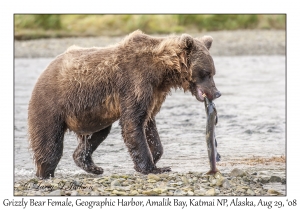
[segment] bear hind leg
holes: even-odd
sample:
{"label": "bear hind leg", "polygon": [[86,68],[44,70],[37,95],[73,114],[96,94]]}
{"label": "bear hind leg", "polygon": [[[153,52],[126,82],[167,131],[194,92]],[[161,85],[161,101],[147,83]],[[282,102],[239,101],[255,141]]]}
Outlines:
{"label": "bear hind leg", "polygon": [[79,143],[76,149],[73,154],[73,158],[76,165],[84,170],[89,173],[98,174],[102,174],[104,170],[100,167],[96,166],[92,159],[92,155],[93,153],[97,148],[105,139],[108,135],[111,129],[111,124],[110,126],[91,135],[78,135],[79,141]]}
{"label": "bear hind leg", "polygon": [[[61,158],[63,151],[63,140],[64,136],[65,128],[64,124],[59,122],[59,124],[55,119],[50,127],[45,123],[40,123],[37,121],[29,118],[29,126],[30,146],[33,152],[33,156],[36,167],[36,176],[43,179],[46,179],[50,177],[54,177],[54,172]],[[56,126],[52,126],[56,124]]]}

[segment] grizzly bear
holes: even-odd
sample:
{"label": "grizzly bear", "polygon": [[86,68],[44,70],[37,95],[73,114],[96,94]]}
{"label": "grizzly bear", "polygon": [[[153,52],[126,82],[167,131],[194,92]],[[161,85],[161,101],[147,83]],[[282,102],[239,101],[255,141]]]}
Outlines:
{"label": "grizzly bear", "polygon": [[92,159],[92,154],[108,135],[114,122],[118,120],[122,130],[122,136],[134,163],[135,170],[144,174],[166,172],[172,170],[168,167],[157,169],[156,164],[163,154],[163,148],[156,127],[155,117],[171,88],[181,88],[192,93],[198,101],[204,102],[202,94],[205,93],[210,100],[220,97],[220,92],[216,89],[214,81],[215,69],[213,60],[209,52],[213,40],[209,35],[201,38],[193,38],[187,34],[179,36],[174,35],[166,37],[153,37],[145,34],[138,30],[125,37],[119,44],[102,48],[97,47],[83,48],[73,46],[53,60],[40,76],[33,90],[28,109],[28,126],[29,140],[36,168],[36,176],[42,178],[53,177],[55,169],[62,155],[64,134],[67,130],[73,131],[79,137],[79,143],[73,155],[75,164],[87,172],[95,174],[103,174],[103,169],[95,165]]}

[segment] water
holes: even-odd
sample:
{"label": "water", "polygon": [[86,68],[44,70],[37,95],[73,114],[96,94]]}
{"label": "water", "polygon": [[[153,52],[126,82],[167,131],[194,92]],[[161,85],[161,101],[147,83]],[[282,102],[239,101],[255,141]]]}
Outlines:
{"label": "water", "polygon": [[[259,157],[267,159],[273,157],[285,156],[286,149],[285,144],[285,127],[286,123],[285,114],[285,56],[236,56],[234,57],[214,57],[215,64],[217,71],[215,82],[222,95],[215,103],[218,111],[219,120],[216,130],[216,135],[218,143],[218,151],[222,156],[218,168],[223,172],[228,172],[235,167],[254,171],[261,170],[267,171],[273,174],[280,174],[285,173],[285,163],[271,162],[264,164],[256,164],[244,163],[248,159],[254,160]],[[164,149],[164,154],[156,166],[161,167],[170,166],[173,171],[185,172],[192,171],[207,172],[209,168],[205,137],[205,129],[206,117],[203,103],[198,102],[189,92],[185,93],[181,90],[174,91],[167,98],[156,118],[157,126]],[[14,152],[15,180],[34,177],[35,170],[27,139],[27,112],[28,104],[33,87],[39,75],[52,59],[47,58],[27,59],[15,59],[15,121]],[[117,122],[113,124],[111,132],[107,138],[98,148],[93,155],[94,162],[104,169],[104,174],[119,173],[134,173],[133,164],[122,139],[120,127]],[[63,156],[57,167],[55,176],[74,176],[87,173],[76,166],[72,158],[73,153],[77,145],[77,137],[70,132],[65,135]]]}

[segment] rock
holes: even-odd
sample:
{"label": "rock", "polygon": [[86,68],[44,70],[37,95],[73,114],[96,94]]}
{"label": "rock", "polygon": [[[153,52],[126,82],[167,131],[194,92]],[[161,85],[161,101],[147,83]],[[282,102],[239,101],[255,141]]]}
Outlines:
{"label": "rock", "polygon": [[219,179],[223,177],[221,173],[219,172],[218,172],[213,176],[217,179]]}
{"label": "rock", "polygon": [[153,191],[160,193],[158,194],[164,193],[168,191],[166,188],[154,188]]}
{"label": "rock", "polygon": [[188,190],[187,195],[192,196],[194,195],[194,192],[190,191],[189,192]]}
{"label": "rock", "polygon": [[25,195],[21,192],[14,192],[14,196],[22,196]]}
{"label": "rock", "polygon": [[73,185],[77,186],[81,186],[82,182],[77,180],[75,180],[71,183],[73,183]]}
{"label": "rock", "polygon": [[281,182],[281,178],[278,176],[271,176],[269,180],[269,182]]}
{"label": "rock", "polygon": [[138,195],[138,191],[137,190],[133,190],[129,192],[131,193],[127,194],[131,196]]}
{"label": "rock", "polygon": [[246,193],[249,195],[254,196],[255,195],[255,191],[254,193],[251,189],[248,189]]}
{"label": "rock", "polygon": [[196,195],[204,196],[206,192],[204,189],[199,189],[201,190],[195,190],[194,193]]}
{"label": "rock", "polygon": [[129,175],[120,175],[120,178],[128,179],[129,177]]}
{"label": "rock", "polygon": [[112,193],[113,194],[118,195],[122,195],[120,196],[126,195],[126,193],[122,191],[113,190]]}
{"label": "rock", "polygon": [[266,176],[262,176],[264,177],[261,177],[260,182],[263,184],[265,184],[269,182],[270,181],[270,177]]}
{"label": "rock", "polygon": [[158,181],[153,179],[151,179],[146,180],[150,183],[156,183]]}
{"label": "rock", "polygon": [[112,188],[116,186],[121,186],[120,182],[118,181],[120,180],[115,179],[117,180],[115,180],[111,182],[111,186]]}
{"label": "rock", "polygon": [[166,187],[167,190],[176,190],[176,188],[174,187]]}
{"label": "rock", "polygon": [[77,196],[78,194],[78,192],[74,190],[71,192],[71,196]]}
{"label": "rock", "polygon": [[229,180],[225,178],[223,181],[222,186],[223,188],[227,189],[231,188],[231,186]]}
{"label": "rock", "polygon": [[168,178],[170,176],[166,173],[163,173],[158,175],[160,178]]}
{"label": "rock", "polygon": [[186,193],[180,189],[176,189],[178,190],[175,190],[173,195],[176,196],[186,195],[188,193]]}
{"label": "rock", "polygon": [[180,179],[182,179],[183,183],[187,185],[188,183],[189,185],[189,183],[188,179],[184,176]]}
{"label": "rock", "polygon": [[180,186],[184,184],[182,183],[184,182],[180,181],[175,184],[178,186]]}
{"label": "rock", "polygon": [[233,169],[229,175],[232,177],[242,177],[246,175],[246,173],[244,171],[237,168],[236,168],[234,169]]}
{"label": "rock", "polygon": [[54,190],[56,191],[53,191],[47,195],[51,196],[60,196],[65,195],[64,191],[62,190]]}
{"label": "rock", "polygon": [[36,192],[35,193],[36,196],[41,196],[43,194],[39,191],[38,191]]}
{"label": "rock", "polygon": [[89,193],[91,194],[89,195],[92,195],[97,196],[101,194],[97,191],[93,191]]}
{"label": "rock", "polygon": [[224,181],[225,181],[225,178],[223,177],[221,177],[217,179],[216,182],[217,187],[218,186],[222,186]]}
{"label": "rock", "polygon": [[210,188],[212,189],[207,190],[205,194],[205,195],[210,196],[214,196],[216,193],[214,188]]}
{"label": "rock", "polygon": [[240,192],[243,193],[247,191],[241,186],[238,186],[236,189],[236,192]]}
{"label": "rock", "polygon": [[173,192],[170,191],[166,194],[169,196],[173,196]]}
{"label": "rock", "polygon": [[211,186],[215,186],[217,182],[217,180],[216,179],[212,179],[210,183],[208,184]]}
{"label": "rock", "polygon": [[54,178],[53,183],[59,183],[63,181],[60,179],[55,179]]}
{"label": "rock", "polygon": [[129,182],[128,181],[124,181],[123,183],[122,181],[122,186],[129,186]]}
{"label": "rock", "polygon": [[258,172],[258,175],[266,175],[271,174],[267,171],[262,171]]}
{"label": "rock", "polygon": [[158,176],[154,174],[148,174],[147,178],[150,180],[154,180],[159,181],[161,178]]}
{"label": "rock", "polygon": [[273,189],[269,189],[267,192],[268,194],[273,195],[280,195],[281,193]]}
{"label": "rock", "polygon": [[156,191],[152,190],[145,190],[147,191],[143,191],[142,194],[153,196],[154,195],[158,195],[160,194]]}

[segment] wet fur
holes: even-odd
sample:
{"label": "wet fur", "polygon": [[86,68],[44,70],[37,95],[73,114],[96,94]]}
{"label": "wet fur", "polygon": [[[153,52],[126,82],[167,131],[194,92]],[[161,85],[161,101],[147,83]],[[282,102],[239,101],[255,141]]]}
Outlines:
{"label": "wet fur", "polygon": [[36,175],[44,179],[54,175],[54,171],[62,155],[64,133],[68,129],[76,133],[79,139],[79,144],[73,155],[75,163],[85,171],[96,174],[103,174],[103,169],[96,166],[91,158],[92,154],[109,133],[113,122],[119,120],[122,130],[122,136],[134,163],[134,168],[141,173],[159,173],[170,170],[170,168],[159,168],[155,165],[162,155],[163,151],[155,123],[155,117],[171,88],[181,88],[193,92],[193,66],[210,65],[202,51],[208,52],[211,42],[207,43],[203,40],[194,39],[188,35],[157,38],[146,35],[139,31],[135,31],[118,44],[104,48],[89,48],[71,47],[64,53],[55,58],[41,75],[33,90],[28,112],[29,139],[36,167]]}

